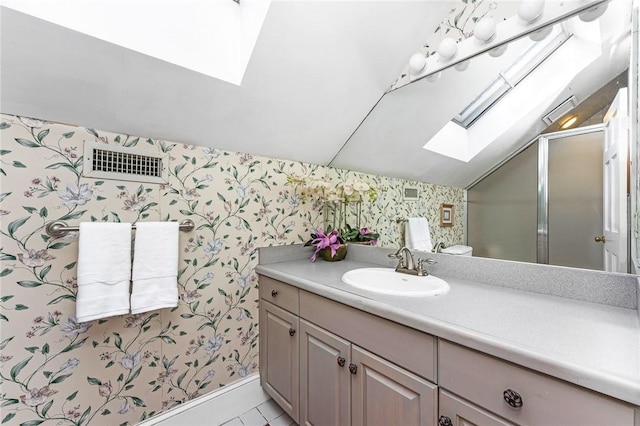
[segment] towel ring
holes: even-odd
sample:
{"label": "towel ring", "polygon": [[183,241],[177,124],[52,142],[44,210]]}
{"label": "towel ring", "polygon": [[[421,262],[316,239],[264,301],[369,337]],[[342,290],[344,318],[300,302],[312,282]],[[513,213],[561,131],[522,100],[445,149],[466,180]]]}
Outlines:
{"label": "towel ring", "polygon": [[[79,231],[79,226],[69,226],[63,221],[58,220],[47,223],[45,230],[48,235],[54,238],[58,238],[66,236],[69,232],[75,232]],[[179,223],[179,230],[185,232],[191,232],[195,227],[195,223],[190,219],[186,219]],[[132,227],[133,230],[137,229],[135,223]]]}

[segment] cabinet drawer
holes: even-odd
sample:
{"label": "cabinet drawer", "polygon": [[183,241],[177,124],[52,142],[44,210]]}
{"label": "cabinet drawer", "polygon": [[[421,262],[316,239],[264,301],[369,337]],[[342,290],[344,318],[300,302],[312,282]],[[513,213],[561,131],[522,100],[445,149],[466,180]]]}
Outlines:
{"label": "cabinet drawer", "polygon": [[322,297],[300,290],[300,316],[315,324],[364,348],[390,361],[431,381],[436,382],[435,371],[435,354],[436,346],[434,337],[416,330]]}
{"label": "cabinet drawer", "polygon": [[[496,358],[440,339],[438,370],[440,386],[468,400],[513,422],[524,425],[563,425],[634,425],[634,409],[628,405],[610,398]],[[522,407],[514,408],[505,401],[505,392],[516,392],[510,394],[513,405],[519,405],[514,401],[521,397]]]}
{"label": "cabinet drawer", "polygon": [[276,305],[286,310],[295,314],[299,312],[298,292],[297,288],[265,276],[259,276],[259,284],[260,298]]}
{"label": "cabinet drawer", "polygon": [[450,424],[454,426],[473,426],[477,425],[488,426],[512,426],[513,424],[509,423],[490,413],[454,395],[440,389],[439,396],[439,424],[444,425]]}

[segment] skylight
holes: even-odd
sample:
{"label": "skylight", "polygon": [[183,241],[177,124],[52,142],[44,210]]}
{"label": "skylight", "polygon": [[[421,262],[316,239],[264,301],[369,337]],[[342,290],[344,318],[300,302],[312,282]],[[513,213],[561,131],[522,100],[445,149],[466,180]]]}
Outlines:
{"label": "skylight", "polygon": [[477,97],[458,114],[451,120],[455,123],[465,128],[469,128],[497,102],[543,62],[565,42],[570,38],[572,34],[567,25],[562,24],[562,30],[557,35],[535,43],[517,58],[515,62],[501,72],[497,78]]}
{"label": "skylight", "polygon": [[271,0],[242,1],[220,0],[157,1],[153,0],[68,0],[59,1],[41,0],[0,0],[1,5],[103,40],[221,80],[240,85],[271,2]]}

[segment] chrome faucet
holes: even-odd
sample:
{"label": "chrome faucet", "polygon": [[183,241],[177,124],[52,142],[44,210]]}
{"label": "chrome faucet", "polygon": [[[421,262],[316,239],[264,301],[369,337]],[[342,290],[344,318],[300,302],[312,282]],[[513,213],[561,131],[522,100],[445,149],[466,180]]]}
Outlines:
{"label": "chrome faucet", "polygon": [[441,253],[445,246],[443,242],[439,242],[433,247],[432,252],[439,253]]}
{"label": "chrome faucet", "polygon": [[412,252],[406,247],[402,247],[394,254],[389,254],[388,257],[398,259],[399,263],[395,269],[396,272],[427,277],[428,273],[424,266],[424,263],[432,264],[436,262],[432,259],[418,259],[417,266],[414,260]]}

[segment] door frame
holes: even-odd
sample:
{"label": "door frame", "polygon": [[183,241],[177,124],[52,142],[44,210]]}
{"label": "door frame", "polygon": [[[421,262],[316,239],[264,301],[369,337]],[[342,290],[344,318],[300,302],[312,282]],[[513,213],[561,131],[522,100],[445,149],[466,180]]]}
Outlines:
{"label": "door frame", "polygon": [[549,164],[549,142],[556,139],[599,132],[604,132],[604,123],[594,125],[559,131],[540,135],[537,139],[538,147],[538,157],[537,218],[537,263],[542,264],[549,264],[549,178],[548,174]]}

